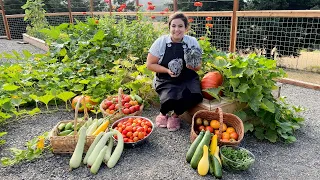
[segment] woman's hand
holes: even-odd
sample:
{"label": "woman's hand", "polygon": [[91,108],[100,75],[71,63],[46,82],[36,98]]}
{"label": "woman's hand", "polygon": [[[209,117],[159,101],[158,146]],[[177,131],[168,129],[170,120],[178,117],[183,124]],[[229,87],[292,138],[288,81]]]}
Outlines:
{"label": "woman's hand", "polygon": [[172,77],[178,77],[169,69],[167,69],[167,73]]}
{"label": "woman's hand", "polygon": [[188,65],[186,67],[190,69],[195,71],[199,71],[201,68],[201,63],[200,65],[194,68]]}

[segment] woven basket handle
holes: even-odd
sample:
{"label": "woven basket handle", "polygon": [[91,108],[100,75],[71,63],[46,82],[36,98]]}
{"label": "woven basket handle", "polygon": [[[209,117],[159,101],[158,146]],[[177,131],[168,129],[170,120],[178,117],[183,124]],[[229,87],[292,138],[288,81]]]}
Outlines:
{"label": "woven basket handle", "polygon": [[121,116],[123,114],[122,109],[122,101],[121,103],[122,98],[123,97],[121,97],[123,92],[122,88],[119,88],[118,93],[118,101],[119,109],[118,107],[119,113]]}
{"label": "woven basket handle", "polygon": [[[82,99],[83,101],[84,96],[82,95],[78,100],[76,105],[75,112],[74,127],[74,135],[78,134],[77,133],[77,129],[76,126],[77,128],[78,114],[79,109]],[[88,118],[88,112],[87,107],[84,101],[83,105],[84,109],[84,119],[87,120]]]}
{"label": "woven basket handle", "polygon": [[215,111],[215,112],[219,114],[219,120],[220,124],[219,129],[218,140],[218,142],[221,138],[223,127],[223,112],[221,108],[219,107],[217,107]]}

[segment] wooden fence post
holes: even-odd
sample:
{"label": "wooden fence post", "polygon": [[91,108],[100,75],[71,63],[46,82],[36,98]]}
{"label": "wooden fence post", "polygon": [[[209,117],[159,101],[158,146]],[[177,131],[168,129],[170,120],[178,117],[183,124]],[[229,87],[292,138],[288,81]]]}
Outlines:
{"label": "wooden fence post", "polygon": [[237,31],[237,27],[238,21],[237,12],[239,8],[239,0],[234,0],[233,6],[233,10],[231,26],[230,39],[230,45],[229,49],[231,53],[234,53],[236,49],[236,45]]}
{"label": "wooden fence post", "polygon": [[72,25],[73,23],[73,19],[71,7],[71,0],[68,0],[68,4],[69,16],[69,20]]}
{"label": "wooden fence post", "polygon": [[177,0],[173,0],[173,6],[174,12],[177,12],[178,9],[177,4]]}
{"label": "wooden fence post", "polygon": [[112,14],[112,2],[113,1],[109,0],[109,7],[110,17]]}
{"label": "wooden fence post", "polygon": [[92,18],[94,17],[93,13],[94,9],[93,4],[93,0],[90,0],[90,11]]}
{"label": "wooden fence post", "polygon": [[2,0],[0,0],[2,13],[3,20],[5,28],[6,34],[8,40],[11,40],[11,36],[9,26],[6,15],[5,14],[4,4]]}

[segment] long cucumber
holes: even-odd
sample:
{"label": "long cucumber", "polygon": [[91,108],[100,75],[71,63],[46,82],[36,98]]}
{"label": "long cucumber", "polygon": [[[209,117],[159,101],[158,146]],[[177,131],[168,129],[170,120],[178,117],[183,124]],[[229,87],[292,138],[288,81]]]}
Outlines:
{"label": "long cucumber", "polygon": [[118,139],[117,145],[112,154],[109,160],[108,159],[107,165],[109,168],[113,168],[116,164],[120,158],[123,151],[124,146],[124,142],[122,134],[118,131],[116,130],[112,130],[113,133],[114,131],[117,136],[117,141]]}
{"label": "long cucumber", "polygon": [[106,144],[106,143],[108,140],[113,134],[112,132],[107,132],[109,133],[104,134],[97,144],[94,148],[94,149],[90,155],[87,161],[87,166],[90,167],[92,166],[97,157],[99,153]]}
{"label": "long cucumber", "polygon": [[88,150],[84,159],[83,158],[83,163],[86,164],[87,164],[87,161],[92,152],[97,144],[101,138],[105,133],[106,132],[102,132],[98,134],[91,145],[90,146]]}
{"label": "long cucumber", "polygon": [[96,174],[99,170],[102,163],[103,159],[108,147],[106,146],[104,146],[102,150],[99,152],[98,156],[94,162],[90,169],[91,173]]}
{"label": "long cucumber", "polygon": [[104,157],[104,163],[107,163],[111,156],[114,143],[114,141],[112,137],[110,137],[109,140],[107,147],[108,147]]}
{"label": "long cucumber", "polygon": [[201,131],[195,140],[191,145],[186,155],[186,159],[189,164],[191,160],[196,150],[196,149],[201,141],[204,135],[204,131]]}
{"label": "long cucumber", "polygon": [[82,155],[83,153],[86,140],[86,127],[82,127],[79,132],[79,135],[77,144],[73,154],[71,158],[69,163],[70,169],[71,171],[74,168],[78,168],[80,166],[82,158]]}

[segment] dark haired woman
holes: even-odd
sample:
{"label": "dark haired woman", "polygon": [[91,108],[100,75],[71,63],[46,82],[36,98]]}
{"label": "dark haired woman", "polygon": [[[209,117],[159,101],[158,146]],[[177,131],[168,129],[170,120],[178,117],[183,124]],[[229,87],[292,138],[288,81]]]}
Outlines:
{"label": "dark haired woman", "polygon": [[[169,26],[170,34],[159,37],[153,44],[150,49],[147,59],[147,68],[152,71],[156,72],[155,83],[154,83],[156,91],[159,95],[161,104],[160,113],[156,118],[156,127],[167,127],[169,131],[174,131],[180,129],[180,121],[179,116],[187,110],[193,107],[202,101],[203,97],[202,98],[200,83],[198,74],[195,72],[201,69],[201,51],[198,41],[193,37],[185,35],[189,26],[187,17],[183,13],[177,12],[169,17]],[[174,111],[171,115],[167,115],[170,111]]]}

